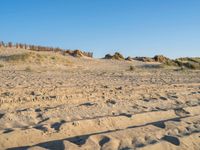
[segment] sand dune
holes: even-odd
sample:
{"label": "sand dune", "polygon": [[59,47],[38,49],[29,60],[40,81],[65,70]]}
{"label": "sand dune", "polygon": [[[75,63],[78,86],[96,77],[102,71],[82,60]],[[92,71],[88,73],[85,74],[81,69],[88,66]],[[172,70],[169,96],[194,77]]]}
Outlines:
{"label": "sand dune", "polygon": [[[80,149],[84,150],[88,149],[121,150],[136,149],[147,150],[145,149],[172,150],[196,150],[200,149],[200,70],[179,70],[172,68],[165,68],[159,67],[159,63],[132,61],[95,59],[83,57],[81,58],[75,58],[71,56],[64,56],[50,52],[33,52],[26,50],[4,48],[0,50],[0,64],[3,64],[0,68],[0,149],[8,149],[12,150],[25,149],[33,150],[46,149]],[[134,66],[135,70],[130,70],[130,66]]]}

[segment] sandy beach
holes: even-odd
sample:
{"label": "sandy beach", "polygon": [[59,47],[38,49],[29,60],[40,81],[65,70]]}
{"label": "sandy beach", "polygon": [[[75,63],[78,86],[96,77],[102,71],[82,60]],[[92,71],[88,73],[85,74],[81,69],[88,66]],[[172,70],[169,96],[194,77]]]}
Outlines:
{"label": "sandy beach", "polygon": [[[148,63],[137,61],[126,61],[99,59],[83,57],[77,58],[70,56],[64,56],[51,52],[36,52],[20,49],[1,48],[0,51],[2,68],[0,66],[0,149],[19,150],[26,149],[30,150],[57,149],[78,149],[87,150],[94,149],[111,150],[118,149],[122,150],[135,149],[147,150],[151,149],[180,150],[198,150],[200,147],[200,71],[196,70],[179,70],[172,68],[165,68],[159,67],[159,63]],[[27,54],[27,58],[12,59],[6,60],[10,56],[18,56]],[[134,69],[129,68],[134,65]]]}

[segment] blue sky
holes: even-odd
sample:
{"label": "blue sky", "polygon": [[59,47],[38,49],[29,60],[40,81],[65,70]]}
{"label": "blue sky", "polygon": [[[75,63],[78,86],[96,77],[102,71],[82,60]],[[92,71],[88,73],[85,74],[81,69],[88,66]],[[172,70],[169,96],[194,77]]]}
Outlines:
{"label": "blue sky", "polygon": [[127,56],[153,56],[157,54],[162,54],[173,58],[183,56],[200,56],[200,0],[0,0],[0,40],[26,43],[73,49],[81,49],[94,52],[94,57],[102,57],[106,54],[118,51]]}

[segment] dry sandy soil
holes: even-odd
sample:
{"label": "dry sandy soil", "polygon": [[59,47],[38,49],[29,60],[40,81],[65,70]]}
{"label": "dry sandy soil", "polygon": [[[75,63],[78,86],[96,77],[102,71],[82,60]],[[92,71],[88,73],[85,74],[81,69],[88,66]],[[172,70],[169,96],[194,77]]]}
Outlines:
{"label": "dry sandy soil", "polygon": [[[57,149],[61,150],[66,149],[74,150],[79,149],[86,150],[118,150],[140,149],[145,150],[200,150],[200,71],[188,70],[178,70],[170,68],[161,68],[156,64],[144,63],[136,61],[123,61],[85,58],[76,58],[48,52],[31,52],[27,50],[19,50],[0,48],[0,149],[19,150],[27,149],[30,150]],[[135,70],[129,70],[130,66],[134,66]]]}

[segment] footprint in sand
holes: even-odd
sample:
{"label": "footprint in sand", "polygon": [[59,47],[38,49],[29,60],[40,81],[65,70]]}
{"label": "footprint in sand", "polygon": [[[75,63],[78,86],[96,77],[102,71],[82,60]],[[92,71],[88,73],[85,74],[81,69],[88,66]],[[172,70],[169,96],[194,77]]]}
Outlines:
{"label": "footprint in sand", "polygon": [[134,146],[139,148],[140,147],[144,147],[145,145],[145,139],[141,137],[136,137],[138,138],[134,138],[132,141],[132,143]]}
{"label": "footprint in sand", "polygon": [[176,115],[181,117],[188,116],[190,113],[186,111],[182,108],[176,108],[178,109],[174,109]]}
{"label": "footprint in sand", "polygon": [[163,100],[169,100],[165,97],[161,96],[160,99]]}
{"label": "footprint in sand", "polygon": [[83,103],[77,106],[89,106],[98,105],[96,103],[88,102],[84,103]]}
{"label": "footprint in sand", "polygon": [[6,114],[0,113],[0,119]]}
{"label": "footprint in sand", "polygon": [[14,129],[8,128],[4,130],[3,133],[9,133],[13,131],[14,131]]}
{"label": "footprint in sand", "polygon": [[116,104],[116,101],[114,100],[110,100],[110,99],[106,101],[107,105],[110,107]]}
{"label": "footprint in sand", "polygon": [[158,140],[156,139],[157,138],[150,135],[146,135],[148,136],[145,136],[145,140],[147,144],[154,144],[158,142]]}
{"label": "footprint in sand", "polygon": [[179,138],[178,138],[174,136],[170,136],[166,135],[161,139],[168,142],[177,146],[181,145],[180,144]]}
{"label": "footprint in sand", "polygon": [[103,136],[99,142],[99,145],[102,147],[104,147],[102,146],[110,141],[110,138],[106,136],[104,136],[104,138]]}

